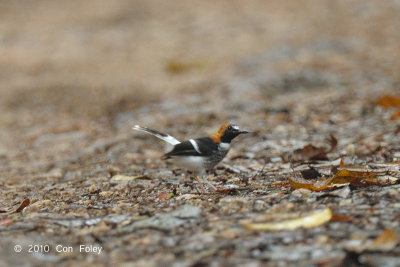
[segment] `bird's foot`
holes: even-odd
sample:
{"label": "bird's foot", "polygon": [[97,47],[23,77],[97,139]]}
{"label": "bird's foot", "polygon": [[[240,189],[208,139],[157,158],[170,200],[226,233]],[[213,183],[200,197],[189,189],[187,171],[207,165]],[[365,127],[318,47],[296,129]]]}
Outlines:
{"label": "bird's foot", "polygon": [[217,189],[206,177],[202,176],[203,177],[196,176],[196,180],[197,179],[200,186],[201,186],[202,192],[203,193],[205,193],[204,187],[204,183],[208,184],[210,188],[211,187],[215,192]]}

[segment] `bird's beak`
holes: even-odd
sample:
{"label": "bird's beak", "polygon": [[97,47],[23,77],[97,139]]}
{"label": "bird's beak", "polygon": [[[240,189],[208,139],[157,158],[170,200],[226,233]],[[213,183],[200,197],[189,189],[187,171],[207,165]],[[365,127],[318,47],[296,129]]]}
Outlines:
{"label": "bird's beak", "polygon": [[243,130],[238,133],[242,134],[246,134],[251,132]]}

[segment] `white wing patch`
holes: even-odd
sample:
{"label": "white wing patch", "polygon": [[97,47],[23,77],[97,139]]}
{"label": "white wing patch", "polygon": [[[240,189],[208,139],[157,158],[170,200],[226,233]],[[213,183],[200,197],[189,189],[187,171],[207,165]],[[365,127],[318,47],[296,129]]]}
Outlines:
{"label": "white wing patch", "polygon": [[196,141],[192,139],[189,139],[189,141],[197,152],[200,154],[202,154],[200,150],[199,151],[199,147]]}

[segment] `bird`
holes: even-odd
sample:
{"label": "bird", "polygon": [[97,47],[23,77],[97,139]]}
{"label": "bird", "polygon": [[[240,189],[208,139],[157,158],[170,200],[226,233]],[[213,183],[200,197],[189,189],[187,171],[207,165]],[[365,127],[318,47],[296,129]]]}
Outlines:
{"label": "bird", "polygon": [[[162,159],[166,160],[170,159],[174,162],[176,166],[183,167],[188,170],[196,172],[201,179],[215,190],[217,188],[209,182],[205,177],[206,171],[214,168],[219,163],[220,163],[227,154],[231,146],[231,141],[239,135],[249,133],[248,131],[242,130],[236,124],[226,123],[221,126],[217,132],[209,136],[186,140],[182,142],[170,135],[160,132],[156,130],[136,125],[131,128],[134,130],[144,132],[154,136],[166,142],[170,148],[168,152],[163,155]],[[198,180],[203,192],[204,192],[204,188],[199,179]]]}

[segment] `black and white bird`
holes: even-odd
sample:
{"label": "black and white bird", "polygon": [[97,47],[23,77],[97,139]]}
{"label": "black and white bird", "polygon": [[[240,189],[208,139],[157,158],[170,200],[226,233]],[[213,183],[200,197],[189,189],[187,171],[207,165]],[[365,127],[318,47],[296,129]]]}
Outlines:
{"label": "black and white bird", "polygon": [[230,144],[233,139],[239,135],[242,134],[248,133],[248,131],[240,130],[238,126],[233,124],[223,124],[217,132],[210,136],[199,138],[186,140],[181,142],[172,136],[155,130],[136,125],[132,127],[132,129],[144,132],[152,135],[164,141],[173,147],[172,149],[163,156],[163,159],[171,159],[177,165],[196,172],[203,180],[205,182],[215,189],[215,188],[205,177],[206,170],[209,170],[216,166],[227,154],[230,148]]}

